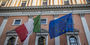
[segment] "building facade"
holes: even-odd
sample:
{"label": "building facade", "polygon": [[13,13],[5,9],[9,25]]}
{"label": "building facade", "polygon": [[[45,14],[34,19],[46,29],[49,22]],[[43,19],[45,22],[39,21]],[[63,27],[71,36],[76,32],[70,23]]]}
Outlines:
{"label": "building facade", "polygon": [[[36,33],[32,32],[34,33],[31,35],[30,35],[29,39],[30,37],[28,45],[90,45],[90,0],[0,0],[0,45],[23,45],[22,41],[21,43],[20,40],[15,31],[15,28],[23,24],[29,20],[29,19],[34,18],[38,15],[41,15],[41,32]],[[49,30],[49,23],[50,21],[61,17],[69,13],[72,13],[74,25],[74,32],[68,32],[64,34],[53,39],[50,39],[49,32],[48,34]]]}

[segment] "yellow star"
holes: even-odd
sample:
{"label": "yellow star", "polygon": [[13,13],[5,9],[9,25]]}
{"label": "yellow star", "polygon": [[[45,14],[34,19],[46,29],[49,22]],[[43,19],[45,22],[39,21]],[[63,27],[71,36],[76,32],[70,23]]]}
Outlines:
{"label": "yellow star", "polygon": [[57,33],[57,30],[56,31]]}
{"label": "yellow star", "polygon": [[63,31],[64,33],[64,30]]}

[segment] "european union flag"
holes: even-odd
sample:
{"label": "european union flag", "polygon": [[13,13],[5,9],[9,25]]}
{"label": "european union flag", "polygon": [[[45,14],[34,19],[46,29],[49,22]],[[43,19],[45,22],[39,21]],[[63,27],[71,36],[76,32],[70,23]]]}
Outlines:
{"label": "european union flag", "polygon": [[49,34],[51,39],[61,35],[69,31],[73,31],[73,26],[72,13],[71,13],[69,14],[68,14],[59,18],[55,20],[50,21],[49,28]]}

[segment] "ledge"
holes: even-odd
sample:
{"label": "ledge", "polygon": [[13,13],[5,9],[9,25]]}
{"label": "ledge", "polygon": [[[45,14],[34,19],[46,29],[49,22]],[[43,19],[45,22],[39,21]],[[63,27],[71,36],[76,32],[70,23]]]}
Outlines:
{"label": "ledge", "polygon": [[24,10],[29,9],[41,9],[54,8],[75,8],[86,7],[90,7],[90,4],[79,4],[77,5],[59,5],[47,6],[36,6],[24,7],[0,7],[0,11],[3,10],[7,10],[7,9],[11,10],[15,9],[13,10],[18,9],[16,10],[20,9],[21,10],[22,9],[26,9]]}

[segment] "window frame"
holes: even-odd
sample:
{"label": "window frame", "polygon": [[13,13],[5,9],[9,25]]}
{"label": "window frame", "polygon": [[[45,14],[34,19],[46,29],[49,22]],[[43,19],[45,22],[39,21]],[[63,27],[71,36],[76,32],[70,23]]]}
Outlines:
{"label": "window frame", "polygon": [[38,45],[38,40],[41,36],[42,34],[43,38],[44,36],[46,40],[44,41],[46,42],[45,45],[48,45],[48,33],[36,33],[35,45]]}
{"label": "window frame", "polygon": [[90,4],[90,1],[88,0],[86,0],[87,4]]}
{"label": "window frame", "polygon": [[63,1],[64,5],[70,5],[70,1],[68,0],[67,0],[68,2],[68,4],[65,3],[66,0]]}
{"label": "window frame", "polygon": [[[12,44],[16,44],[15,43],[16,38],[15,37],[10,37],[8,40],[7,45],[8,45],[10,40],[11,43]],[[12,40],[11,41],[12,38],[14,39]],[[13,43],[11,42],[13,41]]]}
{"label": "window frame", "polygon": [[[48,5],[48,1],[47,0],[45,1],[43,0],[43,6],[47,6]],[[47,4],[44,4],[45,3]]]}
{"label": "window frame", "polygon": [[[13,25],[21,25],[22,21],[22,19],[15,19],[14,18],[12,26]],[[15,22],[16,20],[20,20],[20,24],[15,24]]]}
{"label": "window frame", "polygon": [[[21,3],[21,7],[25,7],[27,3],[27,1],[22,1]],[[22,5],[24,2],[25,6]]]}
{"label": "window frame", "polygon": [[40,42],[42,42],[40,39],[41,38],[43,38],[44,42],[43,40],[43,44],[46,45],[46,38],[44,36],[40,36],[38,39],[38,45],[40,45]]}
{"label": "window frame", "polygon": [[77,40],[77,45],[81,45],[80,39],[79,36],[79,32],[68,32],[66,33],[67,39],[67,45],[70,45],[70,40],[68,39],[72,36],[74,36]]}
{"label": "window frame", "polygon": [[4,45],[7,45],[8,41],[11,37],[14,37],[15,38],[15,42],[14,45],[18,45],[18,37],[15,30],[10,30],[12,31],[7,31],[6,34],[7,35],[5,40]]}
{"label": "window frame", "polygon": [[69,39],[69,41],[70,45],[73,43],[70,42],[70,38],[72,38],[72,37],[76,40],[76,43],[75,42],[75,41],[74,41],[73,45],[74,43],[77,44],[78,45],[78,42],[76,37],[74,36],[70,36]]}
{"label": "window frame", "polygon": [[40,22],[42,25],[41,21],[42,19],[46,19],[46,23],[44,24],[47,24],[48,20],[48,18],[42,18],[41,17]]}
{"label": "window frame", "polygon": [[[8,41],[11,37],[14,37],[15,39],[14,45],[18,45],[18,37],[16,36],[10,36],[8,35],[5,40],[4,45],[7,45]],[[11,35],[11,34],[10,33],[10,35]]]}
{"label": "window frame", "polygon": [[[5,6],[6,2],[2,2],[1,5],[1,7],[4,7]],[[2,5],[3,3],[4,5]]]}

